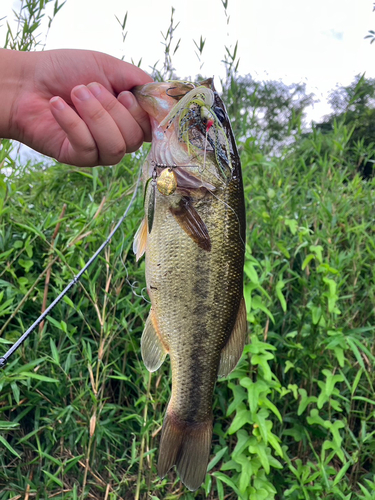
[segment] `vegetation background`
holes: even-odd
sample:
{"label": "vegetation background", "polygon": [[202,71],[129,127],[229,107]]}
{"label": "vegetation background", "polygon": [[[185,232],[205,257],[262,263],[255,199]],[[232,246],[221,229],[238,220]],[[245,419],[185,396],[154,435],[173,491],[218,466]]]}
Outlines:
{"label": "vegetation background", "polygon": [[[304,111],[312,98],[299,83],[288,87],[279,82],[259,82],[238,73],[237,46],[226,49],[223,94],[241,150],[248,218],[245,288],[250,337],[239,366],[227,379],[218,381],[214,399],[215,422],[212,455],[204,485],[196,493],[188,493],[172,470],[163,481],[157,477],[155,464],[163,414],[171,390],[168,362],[152,376],[141,363],[139,342],[148,308],[144,279],[144,262],[136,263],[131,250],[133,236],[143,215],[141,194],[118,232],[94,266],[54,310],[48,322],[35,332],[0,374],[0,499],[173,499],[311,500],[326,499],[375,500],[375,390],[374,386],[375,272],[375,190],[374,167],[375,81],[360,76],[350,85],[331,93],[332,114],[308,132],[303,126]],[[129,202],[148,147],[111,168],[80,169],[55,163],[51,166],[36,161],[21,165],[10,140],[0,141],[0,353],[4,352],[42,312],[44,296],[49,304],[81,268],[107,236]],[[6,47],[24,50],[39,48],[37,35],[47,0],[26,0],[19,14],[19,30],[15,33],[8,29]],[[174,26],[173,13],[165,39],[165,62],[152,70],[157,80],[173,77]],[[200,57],[204,49],[204,39],[195,44]],[[63,4],[55,3],[55,16]],[[126,31],[126,18],[120,23]]]}

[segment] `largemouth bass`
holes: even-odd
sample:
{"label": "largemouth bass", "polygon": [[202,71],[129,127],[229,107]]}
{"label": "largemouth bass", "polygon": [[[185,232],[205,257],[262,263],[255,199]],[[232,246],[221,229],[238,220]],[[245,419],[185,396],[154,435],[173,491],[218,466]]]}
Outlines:
{"label": "largemouth bass", "polygon": [[151,308],[141,340],[141,352],[146,367],[151,371],[157,370],[169,353],[172,369],[172,393],[163,424],[158,463],[158,474],[163,478],[174,464],[182,481],[191,490],[196,490],[204,481],[210,452],[213,426],[212,403],[214,387],[218,376],[225,376],[233,370],[242,354],[246,333],[246,312],[243,297],[243,273],[245,242],[245,209],[240,160],[229,120],[223,103],[209,79],[197,86],[186,82],[152,83],[134,88],[134,93],[141,106],[150,116],[153,134],[151,150],[143,168],[143,179],[145,187],[145,218],[135,236],[134,249],[138,260],[145,251],[146,257],[146,283],[151,302]]}

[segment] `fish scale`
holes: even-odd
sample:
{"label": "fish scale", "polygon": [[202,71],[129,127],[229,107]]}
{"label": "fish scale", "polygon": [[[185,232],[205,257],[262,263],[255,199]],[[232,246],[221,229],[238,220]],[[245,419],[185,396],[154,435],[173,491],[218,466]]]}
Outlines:
{"label": "fish scale", "polygon": [[[225,113],[226,121],[222,127],[216,119],[214,132],[218,137],[225,132],[227,139],[221,146],[226,154],[230,154],[231,177],[223,181],[215,153],[197,149],[182,142],[177,117],[173,122],[173,114],[161,138],[159,125],[179,101],[167,94],[170,83],[150,84],[137,88],[134,92],[140,104],[152,116],[153,132],[152,149],[144,167],[144,182],[151,176],[160,151],[176,160],[177,190],[167,197],[158,191],[152,193],[149,182],[145,200],[146,221],[152,216],[152,230],[137,231],[136,249],[138,258],[144,249],[146,256],[146,281],[151,302],[151,310],[142,338],[142,355],[148,370],[155,371],[169,353],[172,371],[172,391],[163,426],[159,453],[158,472],[163,477],[174,464],[184,484],[191,490],[197,489],[204,480],[210,451],[213,424],[212,409],[213,392],[218,375],[226,375],[235,367],[242,351],[246,333],[246,314],[243,298],[243,277],[245,226],[244,198],[239,157],[224,106],[209,80],[206,84],[213,94],[205,93]],[[198,101],[205,107],[205,100],[190,85],[185,91],[184,105],[189,106],[189,91],[193,97],[195,109]],[[148,198],[155,195],[151,215]],[[160,99],[164,99],[168,106],[159,107]],[[184,176],[178,175],[178,169],[184,169]],[[177,89],[179,82],[172,82]],[[205,144],[203,135],[200,143]]]}

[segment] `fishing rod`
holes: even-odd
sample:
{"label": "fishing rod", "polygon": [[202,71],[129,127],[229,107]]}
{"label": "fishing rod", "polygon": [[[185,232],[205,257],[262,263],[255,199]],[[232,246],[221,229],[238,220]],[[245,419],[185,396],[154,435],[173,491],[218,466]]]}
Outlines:
{"label": "fishing rod", "polygon": [[137,181],[133,195],[126,209],[124,214],[120,219],[108,237],[84,266],[60,294],[47,308],[27,330],[12,346],[0,359],[0,369],[5,367],[10,357],[24,342],[27,338],[46,317],[62,299],[67,293],[80,279],[83,274],[91,265],[102,251],[108,244],[125,219],[136,197],[141,177],[140,172]]}

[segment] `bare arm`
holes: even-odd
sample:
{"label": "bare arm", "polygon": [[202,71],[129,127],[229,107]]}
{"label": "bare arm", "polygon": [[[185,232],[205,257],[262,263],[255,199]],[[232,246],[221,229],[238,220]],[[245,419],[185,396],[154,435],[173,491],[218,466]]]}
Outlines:
{"label": "bare arm", "polygon": [[100,52],[77,50],[58,50],[39,52],[22,52],[0,49],[0,137],[14,139],[24,143],[42,153],[55,158],[60,162],[82,166],[106,165],[118,163],[126,152],[132,152],[139,148],[143,142],[151,140],[150,126],[148,116],[140,107],[134,97],[129,91],[133,87],[153,80],[137,67]]}

